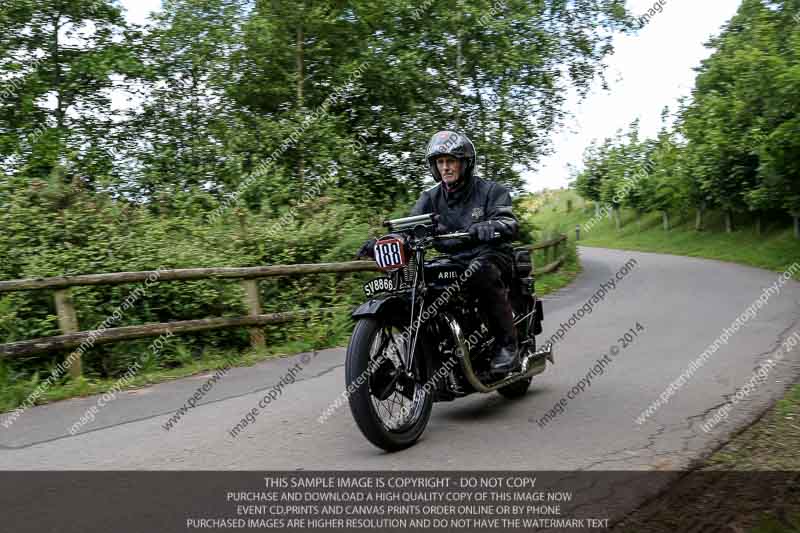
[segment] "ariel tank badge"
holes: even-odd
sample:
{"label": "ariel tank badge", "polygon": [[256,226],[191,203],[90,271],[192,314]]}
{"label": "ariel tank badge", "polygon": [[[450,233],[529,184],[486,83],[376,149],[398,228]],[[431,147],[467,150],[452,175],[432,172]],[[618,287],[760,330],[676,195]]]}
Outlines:
{"label": "ariel tank badge", "polygon": [[472,212],[472,218],[474,222],[479,222],[483,218],[484,212],[483,207],[478,207],[480,208],[474,208]]}

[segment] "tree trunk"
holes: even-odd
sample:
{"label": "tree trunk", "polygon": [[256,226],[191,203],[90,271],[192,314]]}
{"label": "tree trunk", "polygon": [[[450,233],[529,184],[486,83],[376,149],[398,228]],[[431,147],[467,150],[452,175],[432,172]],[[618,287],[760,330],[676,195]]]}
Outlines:
{"label": "tree trunk", "polygon": [[795,213],[795,214],[791,215],[793,216],[794,224],[794,231],[795,237],[796,239],[800,239],[800,214]]}
{"label": "tree trunk", "polygon": [[730,234],[733,231],[732,214],[731,210],[727,209],[725,211],[725,223],[726,233]]}
{"label": "tree trunk", "polygon": [[697,208],[696,215],[695,231],[704,231],[704,222],[705,202],[702,202]]}
{"label": "tree trunk", "polygon": [[61,13],[59,12],[53,20],[53,36],[52,49],[53,71],[53,83],[56,94],[56,102],[55,111],[57,134],[57,150],[54,156],[53,161],[54,166],[57,166],[61,160],[61,156],[63,149],[62,142],[64,138],[65,117],[64,94],[64,88],[62,82],[62,76],[59,35],[61,26]]}
{"label": "tree trunk", "polygon": [[[479,122],[483,147],[487,146],[487,126],[486,111],[481,92],[481,85],[476,71],[473,71],[472,76],[473,84],[476,89],[476,95],[479,112]],[[489,166],[489,161],[485,148],[483,151],[483,173],[486,174]]]}
{"label": "tree trunk", "polygon": [[456,70],[457,79],[456,92],[456,121],[459,129],[463,131],[464,128],[462,110],[462,101],[461,88],[463,84],[462,75],[463,58],[462,41],[463,40],[462,31],[463,24],[460,24],[457,39],[457,47]]}
{"label": "tree trunk", "polygon": [[245,212],[243,209],[237,209],[236,211],[239,227],[240,234],[242,241],[245,245],[249,244],[250,238],[250,234],[248,230]]}
{"label": "tree trunk", "polygon": [[670,231],[670,227],[669,214],[667,211],[662,211],[662,215],[663,227],[664,231]]}
{"label": "tree trunk", "polygon": [[200,81],[196,66],[192,66],[190,69],[191,84],[190,89],[190,105],[191,109],[189,119],[190,136],[188,141],[189,143],[189,156],[191,163],[191,173],[193,176],[188,179],[187,186],[195,185],[197,180],[196,176],[200,174],[196,152],[197,144],[199,109],[199,85]]}
{"label": "tree trunk", "polygon": [[614,216],[616,228],[617,232],[621,230],[622,225],[621,221],[620,208],[615,206],[612,210]]}
{"label": "tree trunk", "polygon": [[[505,117],[506,119],[507,97],[508,90],[505,82],[501,84],[500,91],[500,97],[498,113],[498,130],[497,141],[496,141],[498,149],[502,152],[502,148],[504,144],[503,134],[506,128]],[[494,175],[498,174],[499,169],[498,165],[495,165],[494,171]]]}
{"label": "tree trunk", "polygon": [[757,214],[756,217],[756,231],[757,235],[761,236],[762,234],[762,219],[761,214]]}
{"label": "tree trunk", "polygon": [[600,207],[599,202],[595,202],[594,206],[595,208],[595,217],[599,217],[600,215]]}
{"label": "tree trunk", "polygon": [[[300,112],[304,107],[304,37],[303,22],[301,21],[298,26],[296,37],[296,64],[297,84],[296,88],[297,96],[297,107]],[[297,148],[299,156],[298,165],[298,176],[301,186],[304,190],[305,180],[305,162],[304,158],[302,140],[298,140]]]}

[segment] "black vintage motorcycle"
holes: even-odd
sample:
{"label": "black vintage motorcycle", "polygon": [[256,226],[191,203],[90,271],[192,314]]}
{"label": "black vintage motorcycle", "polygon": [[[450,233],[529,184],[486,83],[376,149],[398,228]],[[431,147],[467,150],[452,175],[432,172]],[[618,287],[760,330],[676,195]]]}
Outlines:
{"label": "black vintage motorcycle", "polygon": [[346,354],[346,380],[350,408],[357,425],[368,440],[385,451],[399,451],[414,444],[426,428],[435,401],[450,401],[476,392],[485,393],[496,391],[511,399],[525,394],[534,376],[545,371],[547,359],[553,364],[552,346],[547,345],[537,351],[535,338],[542,330],[543,307],[533,291],[531,252],[524,248],[515,248],[513,281],[510,293],[519,343],[520,367],[503,376],[491,374],[490,362],[496,340],[488,333],[486,317],[473,297],[463,289],[478,263],[465,264],[445,255],[425,261],[426,251],[441,239],[470,239],[470,233],[436,234],[436,215],[422,215],[383,222],[390,233],[376,241],[374,252],[375,261],[386,275],[364,284],[365,295],[371,299],[351,313],[356,323]]}

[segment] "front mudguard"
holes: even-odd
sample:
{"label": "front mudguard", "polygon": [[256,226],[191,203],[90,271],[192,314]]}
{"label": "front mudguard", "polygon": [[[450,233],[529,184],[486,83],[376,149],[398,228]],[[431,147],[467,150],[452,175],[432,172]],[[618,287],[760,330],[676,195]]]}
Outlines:
{"label": "front mudguard", "polygon": [[385,316],[408,317],[408,304],[406,299],[399,296],[389,295],[381,297],[372,299],[358,306],[351,314],[351,319],[356,320],[363,318],[380,318]]}
{"label": "front mudguard", "polygon": [[[410,328],[399,326],[409,320],[410,310],[410,303],[409,298],[395,295],[386,295],[369,300],[357,307],[350,315],[353,320],[368,318],[383,320],[396,325],[406,333]],[[435,344],[429,341],[426,328],[420,332],[422,336],[419,346],[423,351],[425,364],[424,371],[425,375],[420,377],[420,383],[424,385],[433,373],[432,363],[436,353],[434,348]]]}

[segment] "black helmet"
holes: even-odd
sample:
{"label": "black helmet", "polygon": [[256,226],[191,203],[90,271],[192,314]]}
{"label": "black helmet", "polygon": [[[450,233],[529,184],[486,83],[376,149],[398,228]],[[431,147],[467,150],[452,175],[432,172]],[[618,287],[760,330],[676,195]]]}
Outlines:
{"label": "black helmet", "polygon": [[470,180],[474,172],[476,160],[476,153],[475,148],[471,140],[463,134],[451,131],[440,131],[432,137],[428,145],[426,159],[432,175],[438,183],[442,179],[435,162],[436,158],[442,155],[449,155],[458,159],[462,162],[461,174],[459,180]]}

